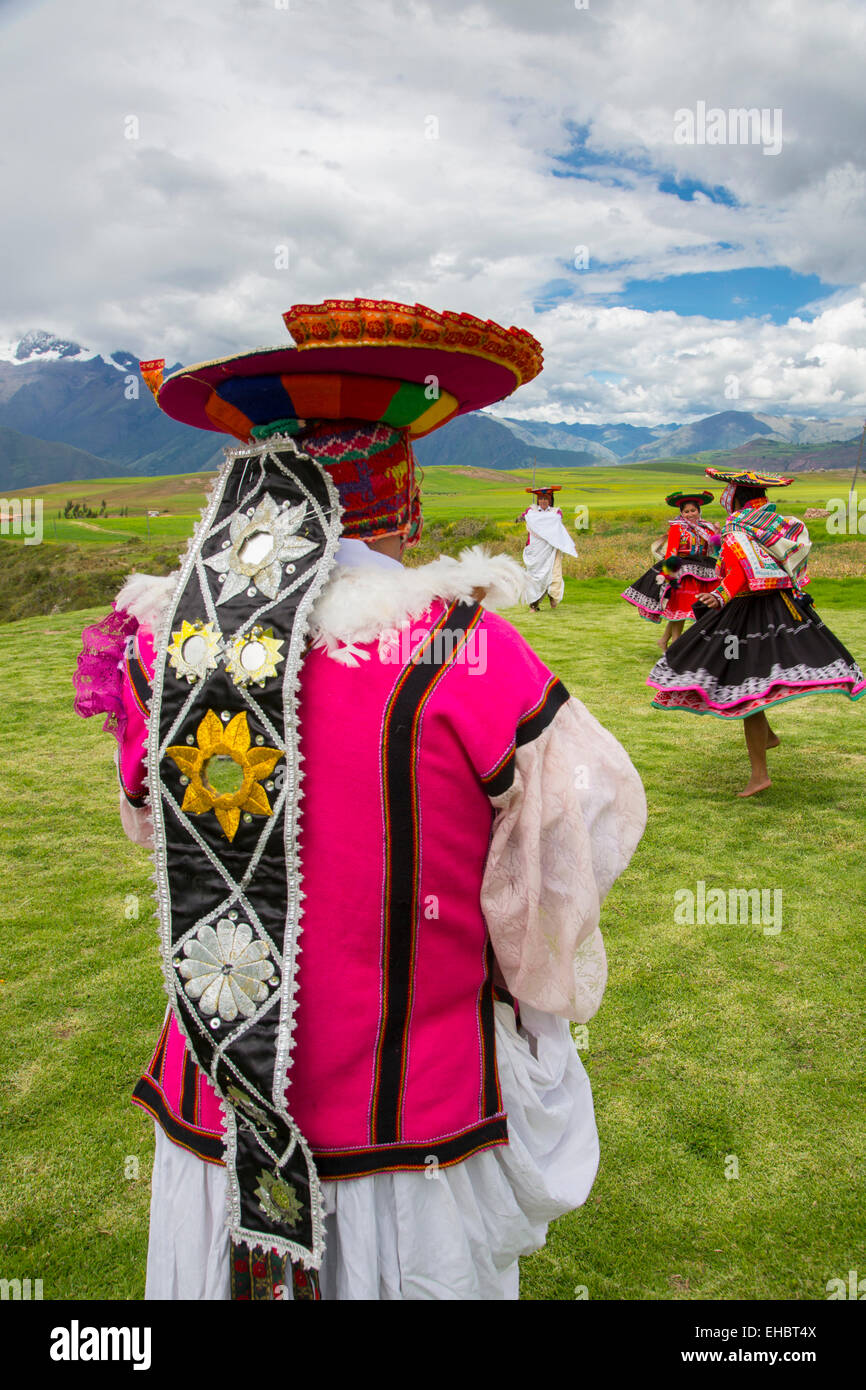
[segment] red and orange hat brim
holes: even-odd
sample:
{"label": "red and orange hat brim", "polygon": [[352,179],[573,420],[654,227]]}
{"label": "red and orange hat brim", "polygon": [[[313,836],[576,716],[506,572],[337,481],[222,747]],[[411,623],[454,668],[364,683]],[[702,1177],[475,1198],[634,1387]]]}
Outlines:
{"label": "red and orange hat brim", "polygon": [[361,299],[295,306],[282,316],[297,346],[263,348],[184,368],[161,380],[158,363],[142,363],[142,372],[162,409],[173,418],[196,427],[230,434],[247,441],[255,428],[286,420],[363,420],[408,429],[411,438],[426,435],[454,417],[499,402],[541,371],[543,356],[540,344],[528,333],[463,314],[437,313],[422,306]]}
{"label": "red and orange hat brim", "polygon": [[525,492],[539,495],[551,493],[562,490],[562,485],[549,485],[551,486],[537,487],[526,487]]}
{"label": "red and orange hat brim", "polygon": [[687,503],[693,503],[699,507],[707,504],[713,500],[713,493],[707,490],[703,490],[699,492],[686,492],[676,491],[668,495],[665,499],[666,504],[672,507],[681,507]]}
{"label": "red and orange hat brim", "polygon": [[778,486],[787,486],[793,483],[794,479],[771,473],[760,473],[749,470],[723,470],[707,467],[705,471],[706,475],[727,484],[734,484],[759,488]]}

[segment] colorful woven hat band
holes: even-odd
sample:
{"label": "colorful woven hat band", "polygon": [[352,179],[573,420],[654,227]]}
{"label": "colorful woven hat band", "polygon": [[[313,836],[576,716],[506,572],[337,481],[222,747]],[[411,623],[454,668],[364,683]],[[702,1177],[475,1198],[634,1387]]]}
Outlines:
{"label": "colorful woven hat band", "polygon": [[396,534],[406,537],[407,546],[416,543],[421,533],[420,489],[408,430],[360,421],[313,421],[295,435],[299,446],[327,470],[336,486],[343,509],[342,530],[345,537],[370,540]]}

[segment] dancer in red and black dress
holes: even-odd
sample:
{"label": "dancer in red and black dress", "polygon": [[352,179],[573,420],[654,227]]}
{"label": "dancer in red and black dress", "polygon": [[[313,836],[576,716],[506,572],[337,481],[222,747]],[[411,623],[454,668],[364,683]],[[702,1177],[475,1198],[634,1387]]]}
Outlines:
{"label": "dancer in red and black dress", "polygon": [[682,633],[685,621],[693,617],[692,606],[700,594],[711,592],[716,584],[715,557],[721,544],[716,525],[703,520],[700,508],[714,499],[711,491],[677,492],[665,498],[667,505],[679,507],[679,517],[669,524],[665,556],[620,595],[638,609],[641,616],[655,623],[667,618],[666,628],[658,644],[663,651]]}
{"label": "dancer in red and black dress", "polygon": [[727,512],[719,568],[722,576],[714,591],[696,600],[708,610],[672,645],[651,672],[646,683],[657,690],[652,703],[658,708],[713,715],[725,719],[742,719],[751,768],[749,781],[739,796],[750,796],[770,786],[766,753],[781,742],[770,727],[765,711],[776,704],[810,694],[837,691],[856,701],[866,692],[866,678],[851,654],[821,620],[804,588],[809,581],[804,567],[810,544],[806,527],[796,518],[779,516],[774,504],[767,501],[766,488],[788,486],[793,479],[748,471],[729,473],[707,468],[707,474],[728,484],[720,499]]}

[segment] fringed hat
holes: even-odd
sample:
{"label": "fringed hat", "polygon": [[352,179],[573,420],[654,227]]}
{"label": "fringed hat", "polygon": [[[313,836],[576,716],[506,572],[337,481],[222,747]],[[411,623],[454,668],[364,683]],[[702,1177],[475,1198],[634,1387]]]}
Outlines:
{"label": "fringed hat", "polygon": [[278,434],[294,436],[299,446],[329,470],[337,485],[343,510],[343,535],[369,539],[399,532],[411,543],[421,534],[420,498],[411,443],[460,415],[500,401],[541,372],[543,357],[541,346],[528,332],[474,317],[382,300],[356,299],[294,305],[282,316],[295,345],[266,347],[180,369],[164,378],[164,359],[141,362],[141,371],[162,410],[176,420],[202,429],[232,434],[245,443]]}
{"label": "fringed hat", "polygon": [[561,485],[548,485],[550,486],[532,487],[524,488],[527,493],[535,494],[536,496],[547,495],[552,497],[553,493],[562,489]]}
{"label": "fringed hat", "polygon": [[[726,484],[720,496],[720,503],[729,516],[735,509],[735,500],[738,487],[753,488],[756,494],[761,494],[767,487],[781,487],[790,485],[794,479],[771,473],[760,473],[750,470],[720,470],[709,467],[705,469],[706,474]],[[756,504],[760,499],[756,497]]]}
{"label": "fringed hat", "polygon": [[707,476],[725,483],[763,489],[769,487],[790,485],[794,479],[771,473],[760,473],[749,470],[721,470],[708,467],[704,470]]}
{"label": "fringed hat", "polygon": [[676,491],[668,495],[664,500],[668,506],[681,508],[688,503],[692,503],[699,507],[707,504],[713,500],[714,494],[707,490],[697,492],[686,492]]}
{"label": "fringed hat", "polygon": [[311,420],[359,420],[407,430],[412,439],[426,435],[456,416],[499,402],[542,371],[542,346],[526,331],[474,317],[383,300],[357,299],[295,305],[282,316],[295,345],[266,347],[180,369],[163,380],[159,362],[142,363],[142,370],[163,411],[184,423],[250,440],[257,427]]}

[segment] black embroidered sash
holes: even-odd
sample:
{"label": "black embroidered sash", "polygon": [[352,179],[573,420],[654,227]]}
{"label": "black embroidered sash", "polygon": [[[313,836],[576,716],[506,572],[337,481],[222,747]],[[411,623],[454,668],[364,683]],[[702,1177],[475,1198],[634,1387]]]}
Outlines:
{"label": "black embroidered sash", "polygon": [[340,534],[340,506],[330,477],[286,437],[230,453],[187,553],[158,650],[151,709],[148,763],[163,960],[171,1007],[199,1067],[206,1073],[224,1102],[233,1258],[242,1244],[319,1268],[324,1247],[319,1183],[308,1145],[291,1118],[284,1093],[290,1058],[302,892],[297,847],[301,772],[296,711],[298,681],[310,608],[330,573]]}

